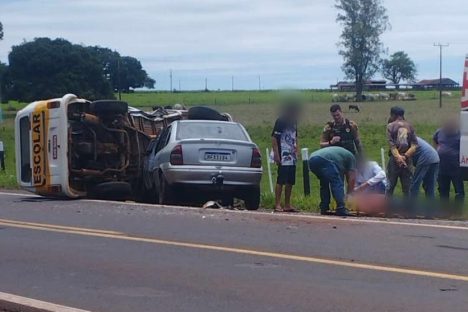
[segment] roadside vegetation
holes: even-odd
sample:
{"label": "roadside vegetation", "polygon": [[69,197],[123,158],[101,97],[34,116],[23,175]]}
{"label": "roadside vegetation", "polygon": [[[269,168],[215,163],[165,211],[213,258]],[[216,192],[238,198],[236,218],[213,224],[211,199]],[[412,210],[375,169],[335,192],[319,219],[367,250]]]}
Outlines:
{"label": "roadside vegetation", "polygon": [[[186,92],[180,93],[158,92],[140,92],[124,94],[122,100],[127,101],[130,105],[145,108],[157,105],[170,105],[176,103],[182,103],[188,107],[198,105],[205,105],[230,114],[238,121],[245,125],[252,138],[259,146],[263,155],[264,175],[262,181],[262,206],[268,208],[273,207],[274,198],[270,191],[267,170],[266,148],[271,148],[271,130],[278,112],[277,91],[240,91],[238,92]],[[416,101],[399,102],[395,101],[373,102],[364,102],[359,104],[361,113],[348,113],[348,103],[342,103],[343,110],[347,117],[355,121],[359,124],[362,139],[366,153],[371,159],[381,162],[380,150],[382,146],[387,152],[387,144],[385,134],[385,128],[390,108],[395,105],[399,105],[405,108],[407,112],[407,118],[415,125],[418,135],[431,142],[432,135],[443,121],[459,112],[459,92],[453,92],[452,97],[445,97],[442,110],[438,106],[437,91],[418,91],[413,93],[418,97]],[[331,103],[332,93],[328,91],[303,91],[307,103],[304,108],[299,128],[299,139],[300,147],[307,147],[311,152],[319,147],[319,137],[325,123],[329,118],[329,107]],[[7,171],[0,174],[0,187],[9,188],[16,187],[14,156],[14,132],[13,128],[14,110],[22,108],[24,104],[16,102],[2,104],[4,115],[4,121],[0,126],[0,137],[4,140],[6,148],[6,161]],[[303,197],[302,163],[298,163],[297,184],[294,190],[293,202],[299,209],[316,211],[319,198],[317,179],[311,174],[311,188],[312,192],[310,197]],[[276,177],[276,168],[272,164],[273,182]],[[250,97],[251,104],[247,103]]]}

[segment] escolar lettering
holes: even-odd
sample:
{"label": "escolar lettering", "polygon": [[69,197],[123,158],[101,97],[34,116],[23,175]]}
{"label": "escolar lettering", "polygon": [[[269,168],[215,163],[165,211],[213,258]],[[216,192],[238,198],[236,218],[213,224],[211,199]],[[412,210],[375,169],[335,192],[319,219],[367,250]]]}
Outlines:
{"label": "escolar lettering", "polygon": [[35,186],[39,186],[44,185],[45,181],[44,172],[45,168],[43,168],[43,158],[44,156],[42,152],[43,151],[42,146],[42,140],[41,127],[42,119],[41,113],[35,113],[32,117],[32,135],[33,149],[32,147],[33,153],[33,180]]}

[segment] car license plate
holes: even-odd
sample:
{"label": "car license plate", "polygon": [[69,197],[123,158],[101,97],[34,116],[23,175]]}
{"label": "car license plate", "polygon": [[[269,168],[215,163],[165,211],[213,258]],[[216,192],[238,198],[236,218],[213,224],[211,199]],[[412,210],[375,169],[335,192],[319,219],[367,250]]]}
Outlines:
{"label": "car license plate", "polygon": [[204,156],[205,161],[219,161],[226,162],[231,161],[231,154],[229,153],[220,153],[207,152]]}

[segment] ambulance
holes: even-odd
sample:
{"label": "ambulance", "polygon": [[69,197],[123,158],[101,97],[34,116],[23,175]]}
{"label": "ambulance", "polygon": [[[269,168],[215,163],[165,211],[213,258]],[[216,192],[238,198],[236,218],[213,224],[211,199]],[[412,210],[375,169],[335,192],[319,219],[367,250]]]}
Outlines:
{"label": "ambulance", "polygon": [[142,173],[147,147],[150,141],[158,135],[163,128],[175,120],[182,119],[184,114],[182,111],[159,108],[149,113],[130,107],[125,102],[110,100],[88,101],[70,93],[60,98],[33,102],[17,113],[15,121],[16,161],[17,181],[21,188],[37,194],[49,197],[81,198],[88,197],[121,200],[133,198],[144,201],[145,191],[142,187]]}
{"label": "ambulance", "polygon": [[461,101],[461,108],[460,123],[461,131],[460,154],[460,169],[463,177],[465,181],[468,181],[468,54],[465,59],[464,67],[463,82]]}

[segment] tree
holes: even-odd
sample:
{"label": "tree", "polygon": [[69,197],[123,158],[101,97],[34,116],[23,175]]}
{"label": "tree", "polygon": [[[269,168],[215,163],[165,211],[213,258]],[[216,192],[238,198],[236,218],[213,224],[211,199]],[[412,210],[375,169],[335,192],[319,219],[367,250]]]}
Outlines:
{"label": "tree", "polygon": [[335,7],[340,11],[337,15],[336,21],[341,24],[343,28],[339,43],[341,49],[339,53],[343,58],[344,62],[342,68],[347,78],[354,79],[356,87],[356,98],[358,101],[362,99],[362,94],[365,81],[371,78],[375,74],[379,67],[380,61],[380,56],[384,49],[380,37],[389,26],[388,18],[385,7],[382,4],[382,0],[336,0]]}
{"label": "tree", "polygon": [[60,97],[67,93],[74,93],[87,99],[114,98],[114,91],[120,90],[127,91],[131,88],[136,88],[146,86],[150,88],[154,87],[155,81],[149,77],[139,61],[132,57],[123,57],[117,52],[107,48],[95,47],[89,47],[73,44],[64,39],[37,38],[30,42],[26,42],[14,47],[9,55],[9,64],[4,81],[4,88],[8,98],[28,102],[33,100]]}
{"label": "tree", "polygon": [[6,88],[7,98],[28,102],[33,100],[60,97],[67,93],[73,93],[89,99],[112,98],[113,94],[111,85],[104,75],[98,59],[89,49],[80,45],[75,45],[63,39],[38,38],[32,41],[13,47],[9,55],[8,79]]}
{"label": "tree", "polygon": [[392,54],[389,59],[383,60],[382,65],[382,71],[383,77],[391,81],[395,84],[398,90],[400,81],[414,81],[417,72],[415,63],[411,60],[407,53],[399,51]]}
{"label": "tree", "polygon": [[106,77],[109,79],[114,91],[129,91],[130,88],[139,88],[141,87],[154,88],[155,81],[149,77],[146,71],[142,67],[140,61],[133,57],[127,56],[122,57],[118,52],[106,48],[98,47],[89,47],[90,51],[96,54],[97,58],[100,60],[103,71]]}

